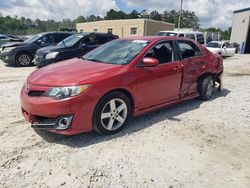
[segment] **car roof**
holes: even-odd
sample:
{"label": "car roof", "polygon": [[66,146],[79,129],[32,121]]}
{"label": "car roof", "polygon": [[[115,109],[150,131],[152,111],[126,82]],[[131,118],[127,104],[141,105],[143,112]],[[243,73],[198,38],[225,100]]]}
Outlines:
{"label": "car roof", "polygon": [[107,35],[114,36],[114,34],[101,32],[82,32],[78,33],[74,33],[77,34],[81,35],[81,34],[85,35],[89,34],[102,35]]}
{"label": "car roof", "polygon": [[193,34],[203,34],[203,32],[195,31],[185,31],[181,30],[183,31],[160,31],[158,32],[172,33],[181,34],[179,33]]}
{"label": "car roof", "polygon": [[122,39],[137,40],[142,40],[153,41],[168,40],[188,40],[193,41],[188,38],[179,37],[169,36],[135,36],[133,37],[127,37]]}
{"label": "car roof", "polygon": [[59,33],[64,34],[74,34],[75,32],[59,31],[53,31],[49,32],[37,33],[40,35],[53,34],[61,34]]}

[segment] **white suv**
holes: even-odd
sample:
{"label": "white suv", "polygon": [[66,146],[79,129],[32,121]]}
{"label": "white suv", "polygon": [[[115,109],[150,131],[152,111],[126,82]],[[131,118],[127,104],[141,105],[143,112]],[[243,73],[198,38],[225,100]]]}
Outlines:
{"label": "white suv", "polygon": [[169,36],[184,37],[192,39],[200,43],[201,44],[206,46],[206,39],[204,35],[204,33],[200,32],[184,31],[160,31],[155,35],[160,36]]}

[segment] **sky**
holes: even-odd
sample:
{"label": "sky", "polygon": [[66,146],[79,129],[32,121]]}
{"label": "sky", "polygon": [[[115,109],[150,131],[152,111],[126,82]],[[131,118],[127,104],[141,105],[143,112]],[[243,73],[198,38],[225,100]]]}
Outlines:
{"label": "sky", "polygon": [[[144,9],[149,11],[156,10],[161,13],[165,10],[180,9],[180,0],[45,0],[0,0],[0,11],[3,16],[9,15],[14,16],[16,15],[20,17],[22,16],[34,19],[38,18],[43,20],[50,19],[61,20],[67,18],[74,19],[78,17],[79,15],[88,16],[92,14],[104,17],[107,11],[111,9],[120,10],[128,13],[135,9],[140,12]],[[202,28],[214,27],[218,27],[225,29],[232,25],[233,11],[236,10],[250,7],[250,0],[183,0],[183,9],[194,11],[199,18],[200,22]]]}

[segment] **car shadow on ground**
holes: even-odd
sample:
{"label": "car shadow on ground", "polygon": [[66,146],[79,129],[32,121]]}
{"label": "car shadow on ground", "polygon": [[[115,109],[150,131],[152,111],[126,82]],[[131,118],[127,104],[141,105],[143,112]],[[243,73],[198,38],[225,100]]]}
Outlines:
{"label": "car shadow on ground", "polygon": [[[118,138],[124,136],[135,133],[162,121],[167,120],[180,122],[181,121],[178,116],[192,110],[199,108],[203,101],[196,99],[185,101],[180,103],[151,112],[131,119],[124,129],[117,134],[105,136],[101,136],[94,132],[91,132],[67,137],[39,130],[35,130],[42,138],[49,142],[65,145],[70,147],[79,148],[88,146]],[[213,97],[210,99],[211,101],[221,97],[225,97],[231,92],[225,89],[221,92],[214,91]]]}

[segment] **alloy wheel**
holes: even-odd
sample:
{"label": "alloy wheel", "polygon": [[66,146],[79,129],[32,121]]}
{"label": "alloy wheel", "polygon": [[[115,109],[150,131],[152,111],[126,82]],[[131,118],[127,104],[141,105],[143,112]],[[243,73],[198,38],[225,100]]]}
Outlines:
{"label": "alloy wheel", "polygon": [[28,55],[22,54],[24,55],[20,55],[20,57],[18,59],[18,63],[21,65],[26,66],[30,64],[31,60],[31,59]]}
{"label": "alloy wheel", "polygon": [[106,129],[110,131],[113,131],[118,129],[123,125],[127,118],[128,114],[128,108],[126,104],[126,102],[121,99],[117,98],[110,100],[104,107],[101,113],[101,120],[102,126]]}
{"label": "alloy wheel", "polygon": [[213,91],[214,83],[212,79],[211,79],[208,84],[207,87],[206,93],[206,97],[209,98],[211,97]]}

